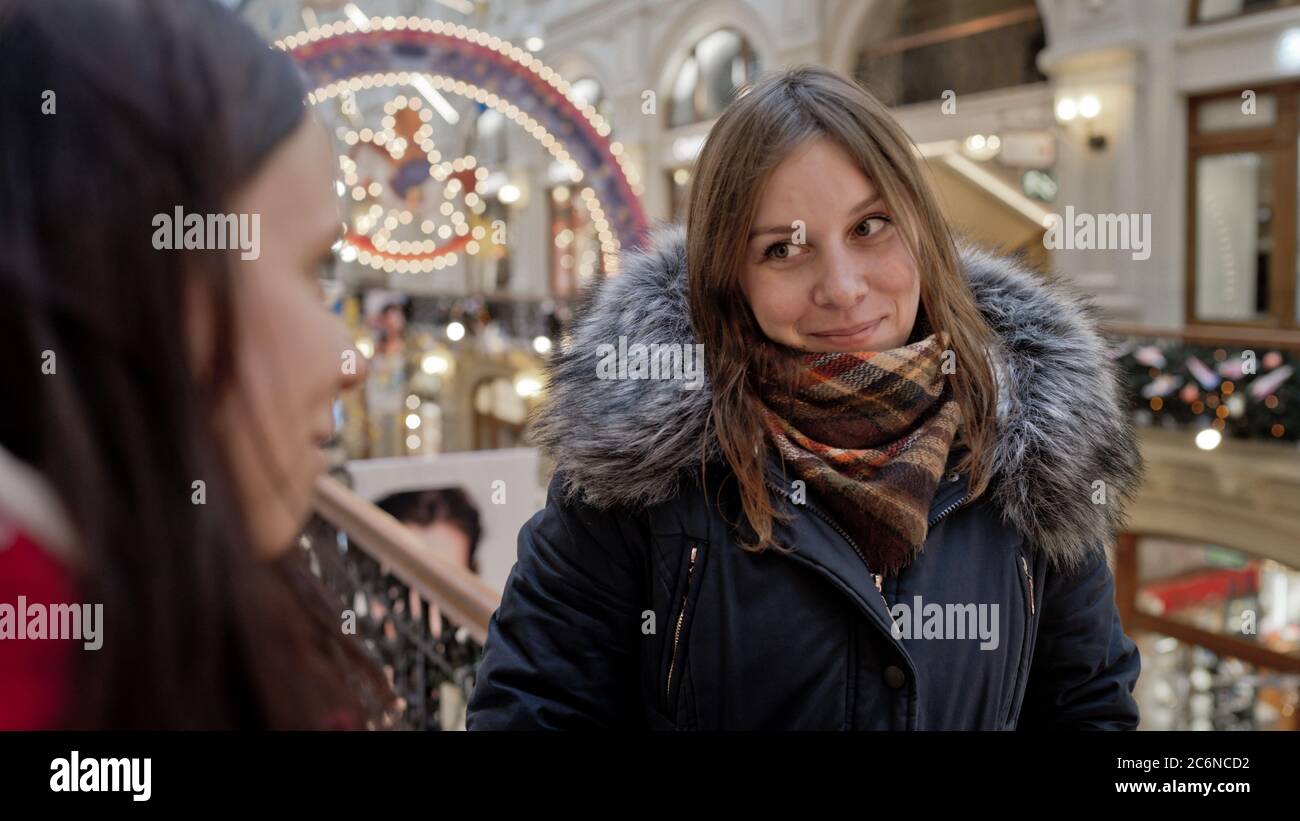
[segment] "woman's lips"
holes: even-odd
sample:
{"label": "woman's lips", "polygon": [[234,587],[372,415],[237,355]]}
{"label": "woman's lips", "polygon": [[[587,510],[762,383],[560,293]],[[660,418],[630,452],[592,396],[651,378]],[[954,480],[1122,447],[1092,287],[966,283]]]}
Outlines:
{"label": "woman's lips", "polygon": [[326,449],[334,447],[341,443],[341,434],[338,430],[327,434],[318,433],[313,435],[312,440],[314,445],[318,448]]}
{"label": "woman's lips", "polygon": [[808,335],[817,338],[834,347],[851,348],[865,344],[882,322],[885,317],[881,317],[867,323],[842,329],[813,333]]}

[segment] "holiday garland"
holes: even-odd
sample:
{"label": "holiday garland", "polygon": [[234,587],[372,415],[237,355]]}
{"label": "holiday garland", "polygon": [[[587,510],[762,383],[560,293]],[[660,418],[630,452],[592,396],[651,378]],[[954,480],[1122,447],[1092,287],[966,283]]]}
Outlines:
{"label": "holiday garland", "polygon": [[1125,380],[1127,392],[1139,417],[1148,415],[1152,423],[1185,427],[1212,427],[1231,437],[1300,442],[1300,360],[1293,351],[1189,345],[1178,341],[1150,341],[1124,340],[1113,352]]}

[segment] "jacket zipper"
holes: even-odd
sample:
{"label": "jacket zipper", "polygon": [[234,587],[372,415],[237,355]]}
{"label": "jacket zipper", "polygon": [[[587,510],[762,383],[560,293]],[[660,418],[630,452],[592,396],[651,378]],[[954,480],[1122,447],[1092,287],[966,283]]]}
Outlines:
{"label": "jacket zipper", "polygon": [[[804,506],[834,529],[854,550],[864,564],[869,568],[870,564],[855,541],[831,518],[823,513],[817,508],[809,504]],[[889,604],[883,593],[881,575],[872,573],[875,585],[888,614],[890,608]],[[786,499],[792,498],[777,485],[769,483],[769,487]]]}
{"label": "jacket zipper", "polygon": [[1007,697],[1007,704],[1003,712],[1003,726],[1009,726],[1011,721],[1011,714],[1015,707],[1015,701],[1018,694],[1023,694],[1027,673],[1021,673],[1025,666],[1025,655],[1032,650],[1032,621],[1035,611],[1033,577],[1026,557],[1021,555],[1021,564],[1026,582],[1026,586],[1022,588],[1026,593],[1028,601],[1029,619],[1026,623],[1021,650],[1021,657],[1017,667],[1015,679]]}
{"label": "jacket zipper", "polygon": [[[803,505],[833,528],[837,533],[849,543],[865,565],[870,566],[863,553],[854,540],[831,518],[812,505]],[[966,494],[935,516],[928,524],[929,529],[937,523],[967,502],[970,494]],[[889,603],[883,592],[883,581],[882,574],[873,573],[872,577],[876,588],[888,613],[891,609]],[[788,500],[792,499],[784,490],[774,483],[768,481],[768,486],[775,492]]]}
{"label": "jacket zipper", "polygon": [[938,514],[929,522],[928,527],[932,528],[936,524],[948,515],[965,504],[968,500],[968,494],[963,496],[954,503],[950,505]]}
{"label": "jacket zipper", "polygon": [[1035,612],[1033,584],[1033,579],[1025,557],[1021,555],[1022,563],[1028,584],[1028,595],[1031,617]]}
{"label": "jacket zipper", "polygon": [[685,613],[689,597],[691,583],[696,563],[698,547],[692,545],[688,568],[688,576],[681,609],[676,622],[666,688],[666,698],[671,697],[671,687]]}

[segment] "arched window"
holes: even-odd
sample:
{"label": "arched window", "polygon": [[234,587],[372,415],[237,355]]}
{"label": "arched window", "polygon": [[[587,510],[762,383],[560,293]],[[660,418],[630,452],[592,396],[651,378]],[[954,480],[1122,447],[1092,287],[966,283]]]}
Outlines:
{"label": "arched window", "polygon": [[608,121],[610,117],[609,106],[602,84],[593,77],[581,77],[570,84],[570,96],[578,102],[594,107],[600,115]]}
{"label": "arched window", "polygon": [[708,120],[718,116],[733,97],[736,91],[755,76],[759,69],[756,53],[746,39],[735,30],[725,28],[714,31],[697,41],[677,72],[672,85],[668,127],[677,127]]}

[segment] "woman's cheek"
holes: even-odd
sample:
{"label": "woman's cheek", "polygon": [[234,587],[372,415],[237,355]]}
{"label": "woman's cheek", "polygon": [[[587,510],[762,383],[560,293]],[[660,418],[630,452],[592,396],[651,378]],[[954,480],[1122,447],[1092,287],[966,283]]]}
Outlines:
{"label": "woman's cheek", "polygon": [[917,278],[914,264],[904,244],[896,233],[884,249],[883,259],[878,257],[878,264],[884,275],[880,281],[879,288],[893,294],[905,294],[913,288]]}
{"label": "woman's cheek", "polygon": [[802,299],[797,288],[791,287],[792,283],[776,281],[768,281],[762,295],[764,311],[769,325],[784,327],[793,326],[803,312]]}
{"label": "woman's cheek", "polygon": [[908,263],[900,262],[889,268],[887,277],[884,284],[885,289],[892,295],[905,295],[911,291],[916,278]]}

